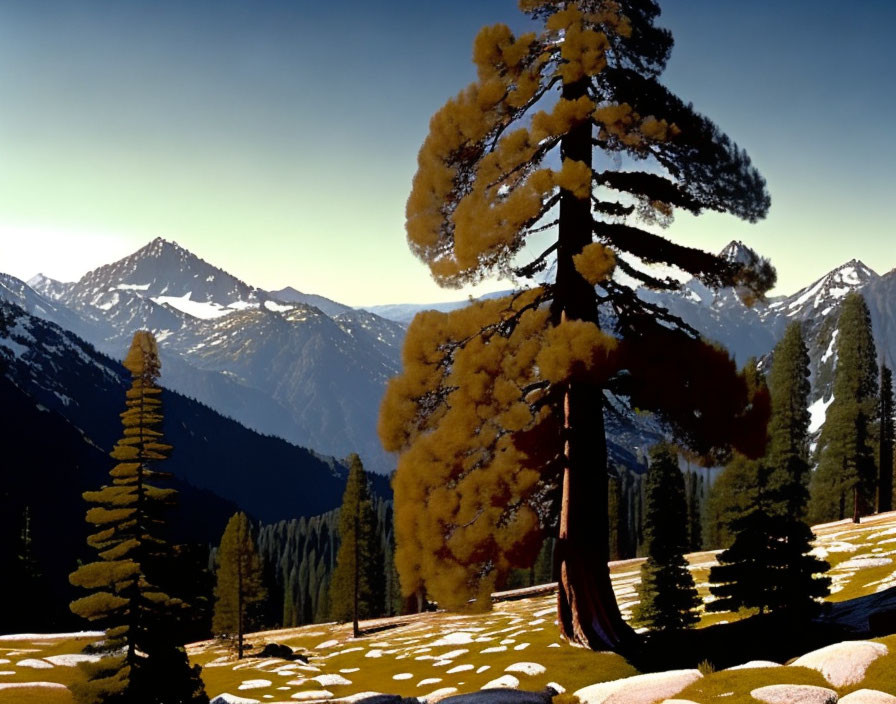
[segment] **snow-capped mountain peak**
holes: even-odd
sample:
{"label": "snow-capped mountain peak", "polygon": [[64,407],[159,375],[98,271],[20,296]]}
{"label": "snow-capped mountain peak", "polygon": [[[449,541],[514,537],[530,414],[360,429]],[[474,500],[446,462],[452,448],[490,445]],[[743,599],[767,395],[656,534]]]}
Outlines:
{"label": "snow-capped mountain peak", "polygon": [[735,241],[730,242],[727,246],[720,251],[719,256],[727,261],[749,266],[755,264],[759,259],[758,254],[752,249],[740,241]]}
{"label": "snow-capped mountain peak", "polygon": [[837,306],[847,293],[860,290],[870,283],[878,279],[879,275],[859,260],[852,259],[791,296],[778,300],[771,304],[770,309],[777,313],[785,315],[790,318],[797,318],[801,319],[818,315],[826,315]]}
{"label": "snow-capped mountain peak", "polygon": [[28,286],[50,300],[57,300],[63,296],[74,284],[70,282],[63,282],[56,280],[41,273],[39,273],[26,282]]}

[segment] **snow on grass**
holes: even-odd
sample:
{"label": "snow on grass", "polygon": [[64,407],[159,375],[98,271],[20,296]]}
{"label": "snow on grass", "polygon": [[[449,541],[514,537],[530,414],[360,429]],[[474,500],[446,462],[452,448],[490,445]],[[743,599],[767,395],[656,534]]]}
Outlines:
{"label": "snow on grass", "polygon": [[0,682],[0,690],[36,688],[49,689],[68,689],[65,685],[59,683],[38,681],[39,682]]}
{"label": "snow on grass", "polygon": [[238,690],[245,690],[267,688],[272,685],[272,681],[264,679],[256,679],[252,680],[246,680],[239,685]]}
{"label": "snow on grass", "polygon": [[458,632],[450,632],[431,644],[433,647],[437,647],[447,645],[458,645],[469,644],[473,642],[474,638],[472,633],[460,631]]}
{"label": "snow on grass", "polygon": [[519,662],[508,666],[505,668],[505,672],[521,673],[531,676],[540,675],[546,673],[546,669],[542,664],[531,662]]}
{"label": "snow on grass", "polygon": [[323,674],[310,679],[323,687],[334,686],[342,686],[351,685],[352,681],[338,674]]}
{"label": "snow on grass", "polygon": [[837,565],[837,569],[864,569],[876,567],[880,567],[892,564],[893,559],[883,557],[859,556]]}
{"label": "snow on grass", "polygon": [[487,683],[480,688],[482,689],[486,689],[509,688],[514,689],[519,687],[519,679],[512,675],[504,675]]}
{"label": "snow on grass", "polygon": [[306,690],[308,691],[298,692],[292,695],[291,698],[298,701],[311,701],[332,699],[335,695],[333,693],[327,690]]}
{"label": "snow on grass", "polygon": [[26,633],[18,634],[0,635],[0,641],[34,641],[38,640],[45,641],[53,641],[84,638],[99,638],[106,634],[101,631],[81,631],[79,632],[48,634],[44,634]]}
{"label": "snow on grass", "polygon": [[19,661],[15,664],[20,667],[24,667],[36,669],[50,669],[54,667],[53,664],[41,659],[28,658]]}

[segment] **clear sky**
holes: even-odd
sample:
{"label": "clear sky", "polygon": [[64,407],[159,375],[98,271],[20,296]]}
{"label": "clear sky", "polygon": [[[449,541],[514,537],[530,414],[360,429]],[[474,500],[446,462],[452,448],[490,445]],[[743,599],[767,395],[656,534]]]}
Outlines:
{"label": "clear sky", "polygon": [[[0,270],[26,279],[39,271],[66,280],[125,255],[161,234],[255,285],[273,289],[288,285],[355,305],[460,298],[458,292],[440,290],[406,248],[403,225],[405,203],[430,114],[472,79],[471,44],[478,27],[500,21],[522,29],[525,21],[513,0],[340,0],[6,0],[0,4]],[[779,292],[789,293],[852,257],[882,273],[896,267],[894,188],[896,91],[894,87],[896,4],[890,0],[664,0],[660,23],[672,29],[677,43],[664,81],[745,147],[768,180],[773,202],[769,219],[753,226],[724,216],[679,217],[671,233],[677,240],[716,251],[737,237],[772,259],[779,272]]]}

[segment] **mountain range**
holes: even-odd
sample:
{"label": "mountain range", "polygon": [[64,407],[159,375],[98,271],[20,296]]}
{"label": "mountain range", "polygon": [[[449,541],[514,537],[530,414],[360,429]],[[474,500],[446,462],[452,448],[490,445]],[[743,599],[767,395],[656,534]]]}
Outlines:
{"label": "mountain range", "polygon": [[[152,328],[160,343],[166,387],[196,400],[251,429],[327,455],[342,457],[356,450],[374,472],[389,473],[394,461],[381,450],[375,431],[379,402],[388,379],[400,370],[400,350],[408,322],[420,309],[453,310],[469,301],[426,305],[413,303],[355,309],[336,301],[289,287],[272,292],[252,286],[170,241],[157,238],[130,256],[92,271],[76,282],[64,283],[39,275],[26,283],[0,274],[0,297],[81,337],[107,355],[120,359],[135,328]],[[696,280],[685,281],[678,291],[663,294],[641,290],[640,296],[664,306],[707,337],[726,346],[740,365],[753,356],[768,364],[770,352],[790,321],[802,321],[811,357],[813,429],[819,428],[829,399],[836,356],[833,344],[840,301],[848,291],[861,291],[870,306],[880,357],[891,366],[896,362],[896,271],[880,276],[860,261],[851,260],[791,295],[774,297],[747,307],[732,289],[712,291]],[[616,421],[611,426],[611,450],[618,460],[630,464],[662,431],[646,420],[635,418],[632,426]],[[741,261],[757,255],[741,242],[731,242],[720,255]]]}

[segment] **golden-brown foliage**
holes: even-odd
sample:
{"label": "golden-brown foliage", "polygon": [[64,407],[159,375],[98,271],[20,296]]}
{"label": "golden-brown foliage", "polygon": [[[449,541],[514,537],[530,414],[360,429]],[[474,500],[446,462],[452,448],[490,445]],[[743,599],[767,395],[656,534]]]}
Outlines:
{"label": "golden-brown foliage", "polygon": [[[393,484],[396,501],[396,560],[405,594],[413,592],[424,583],[441,605],[458,608],[475,598],[481,606],[510,567],[523,565],[540,543],[540,524],[535,501],[542,475],[532,467],[531,457],[514,442],[515,434],[551,426],[549,413],[532,406],[544,391],[530,387],[538,381],[536,362],[547,328],[547,311],[537,307],[539,289],[516,297],[480,302],[450,314],[431,312],[418,316],[410,327],[404,352],[405,372],[389,384],[380,416],[380,435],[389,450],[403,450]],[[497,321],[516,322],[506,335]]]}

